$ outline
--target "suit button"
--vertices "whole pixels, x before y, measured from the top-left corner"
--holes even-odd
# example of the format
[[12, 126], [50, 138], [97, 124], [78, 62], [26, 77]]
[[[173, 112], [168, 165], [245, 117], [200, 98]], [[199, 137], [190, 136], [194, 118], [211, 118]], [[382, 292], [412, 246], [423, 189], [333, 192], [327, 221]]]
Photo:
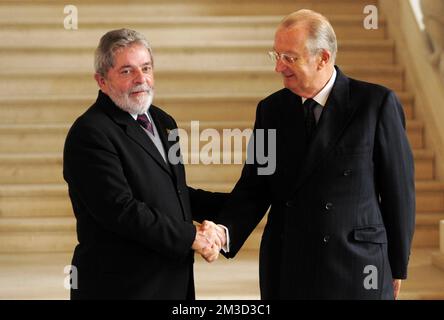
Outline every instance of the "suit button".
[[346, 170], [343, 172], [343, 176], [350, 176], [352, 174], [352, 170]]
[[182, 193], [180, 189], [177, 189], [178, 194], [181, 194]]
[[330, 237], [331, 236], [328, 235], [324, 236], [323, 241], [324, 243], [328, 243], [330, 239]]
[[286, 202], [286, 206], [291, 208], [292, 207], [296, 206], [295, 205], [294, 201], [289, 200], [289, 201]]
[[329, 202], [327, 204], [326, 202], [325, 208], [327, 211], [331, 210], [333, 208], [333, 204]]

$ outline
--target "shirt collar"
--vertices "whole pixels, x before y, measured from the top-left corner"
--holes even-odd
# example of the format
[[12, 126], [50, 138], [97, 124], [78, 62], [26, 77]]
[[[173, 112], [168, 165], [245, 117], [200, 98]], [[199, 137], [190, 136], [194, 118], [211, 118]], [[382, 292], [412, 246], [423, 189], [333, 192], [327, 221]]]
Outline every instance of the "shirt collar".
[[[314, 97], [313, 98], [317, 103], [323, 107], [324, 107], [330, 94], [336, 79], [337, 73], [336, 69], [334, 67], [333, 72], [333, 73], [330, 79], [320, 92]], [[302, 103], [304, 103], [306, 99], [307, 98], [302, 97]]]
[[[150, 120], [151, 121], [152, 121], [150, 115], [149, 116], [149, 111], [150, 107], [148, 107], [147, 111], [145, 113], [148, 117]], [[131, 117], [132, 116], [136, 121], [137, 119], [138, 114], [136, 114], [130, 113]]]

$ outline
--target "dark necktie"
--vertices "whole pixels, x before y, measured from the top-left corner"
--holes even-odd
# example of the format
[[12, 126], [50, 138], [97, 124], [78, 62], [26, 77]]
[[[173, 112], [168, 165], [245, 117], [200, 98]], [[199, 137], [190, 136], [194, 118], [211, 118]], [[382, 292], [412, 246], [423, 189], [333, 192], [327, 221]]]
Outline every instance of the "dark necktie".
[[319, 104], [314, 100], [310, 98], [304, 102], [303, 107], [304, 105], [305, 123], [305, 128], [306, 132], [307, 142], [308, 144], [310, 142], [316, 127], [316, 121], [314, 113], [314, 108]]
[[148, 131], [154, 136], [154, 131], [153, 126], [146, 114], [139, 114], [137, 117], [137, 122], [144, 128]]

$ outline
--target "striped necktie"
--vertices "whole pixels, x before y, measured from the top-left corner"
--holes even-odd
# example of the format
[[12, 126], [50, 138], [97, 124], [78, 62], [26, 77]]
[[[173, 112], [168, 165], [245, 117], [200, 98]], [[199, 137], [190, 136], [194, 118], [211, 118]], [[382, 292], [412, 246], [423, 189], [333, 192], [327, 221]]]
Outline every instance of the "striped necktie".
[[137, 117], [137, 122], [144, 128], [148, 131], [154, 136], [154, 131], [153, 126], [151, 122], [147, 116], [146, 114], [139, 114]]
[[305, 127], [307, 140], [308, 144], [310, 142], [316, 127], [316, 120], [314, 112], [314, 108], [319, 104], [314, 100], [310, 98], [304, 102], [303, 107], [304, 105], [305, 123]]

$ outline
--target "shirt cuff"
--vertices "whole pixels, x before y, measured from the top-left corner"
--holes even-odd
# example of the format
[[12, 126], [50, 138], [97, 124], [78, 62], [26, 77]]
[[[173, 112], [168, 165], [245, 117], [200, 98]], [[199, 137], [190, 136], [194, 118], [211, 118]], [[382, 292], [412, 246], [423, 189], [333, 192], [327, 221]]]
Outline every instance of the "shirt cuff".
[[226, 243], [225, 244], [221, 249], [226, 253], [228, 253], [230, 250], [230, 240], [228, 228], [223, 225], [219, 224], [217, 225], [219, 226], [225, 230], [226, 239]]

